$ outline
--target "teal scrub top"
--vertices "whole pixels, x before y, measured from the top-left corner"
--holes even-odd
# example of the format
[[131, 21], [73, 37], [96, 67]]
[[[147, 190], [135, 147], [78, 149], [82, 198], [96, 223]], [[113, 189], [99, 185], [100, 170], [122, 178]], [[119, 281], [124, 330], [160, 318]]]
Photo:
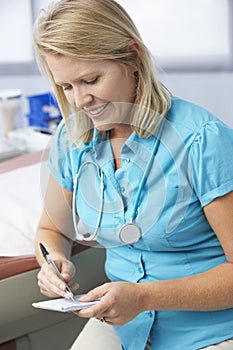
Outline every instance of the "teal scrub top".
[[[163, 122], [163, 131], [160, 137], [153, 135], [147, 138], [140, 138], [133, 132], [121, 149], [122, 167], [115, 171], [112, 151], [109, 139], [97, 134], [92, 142], [83, 144], [78, 148], [69, 142], [65, 124], [61, 122], [53, 139], [50, 158], [50, 166], [53, 175], [62, 187], [73, 191], [75, 175], [79, 172], [76, 194], [76, 209], [82, 224], [89, 233], [93, 233], [97, 224], [100, 205], [100, 189], [99, 168], [104, 174], [104, 198], [103, 209], [97, 241], [107, 249], [105, 268], [107, 275], [111, 281], [127, 281], [140, 283], [150, 281], [158, 281], [172, 279], [199, 274], [225, 262], [226, 258], [218, 239], [206, 219], [202, 208], [218, 197], [233, 191], [233, 130], [203, 108], [173, 96], [171, 106]], [[233, 309], [218, 311], [205, 312], [179, 311], [159, 311], [153, 310], [141, 313], [133, 320], [123, 326], [115, 328], [121, 340], [123, 350], [143, 350], [150, 335], [152, 350], [185, 350], [198, 349], [233, 337]], [[129, 245], [122, 244], [118, 235], [120, 227], [129, 222], [131, 217], [140, 182], [152, 153], [155, 142], [160, 142], [140, 197], [135, 221], [141, 229], [142, 235], [137, 243]]]

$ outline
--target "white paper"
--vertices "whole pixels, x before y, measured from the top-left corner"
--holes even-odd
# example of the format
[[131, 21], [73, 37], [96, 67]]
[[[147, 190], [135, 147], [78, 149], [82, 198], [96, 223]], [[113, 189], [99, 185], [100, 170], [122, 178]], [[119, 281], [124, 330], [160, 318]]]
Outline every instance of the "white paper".
[[32, 304], [33, 307], [38, 308], [55, 311], [65, 312], [69, 312], [77, 310], [81, 310], [81, 309], [90, 307], [94, 305], [100, 301], [102, 299], [97, 299], [93, 301], [89, 302], [80, 302], [79, 299], [82, 295], [78, 295], [74, 297], [76, 301], [73, 301], [70, 299], [61, 298], [44, 301], [40, 302], [36, 302]]

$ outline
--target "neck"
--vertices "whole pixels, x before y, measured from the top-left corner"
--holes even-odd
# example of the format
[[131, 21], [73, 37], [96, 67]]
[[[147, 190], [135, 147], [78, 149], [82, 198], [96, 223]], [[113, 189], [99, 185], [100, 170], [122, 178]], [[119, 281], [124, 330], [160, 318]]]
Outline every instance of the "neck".
[[110, 130], [110, 140], [113, 154], [115, 163], [115, 168], [116, 170], [120, 168], [121, 166], [121, 151], [122, 147], [127, 139], [131, 135], [132, 131], [131, 127], [126, 125], [122, 125], [120, 128], [120, 126], [116, 128]]
[[126, 140], [131, 134], [132, 132], [131, 126], [130, 125], [126, 125], [122, 124], [124, 125], [119, 125], [110, 130], [110, 138], [111, 140], [116, 139]]

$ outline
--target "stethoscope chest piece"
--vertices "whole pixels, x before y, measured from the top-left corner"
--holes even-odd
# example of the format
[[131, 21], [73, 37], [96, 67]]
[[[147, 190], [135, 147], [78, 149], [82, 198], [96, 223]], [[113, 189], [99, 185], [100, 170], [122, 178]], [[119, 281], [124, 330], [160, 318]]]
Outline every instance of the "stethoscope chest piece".
[[119, 233], [119, 237], [122, 243], [127, 244], [133, 244], [137, 242], [138, 242], [141, 237], [141, 232], [140, 227], [133, 223], [128, 223], [124, 225], [123, 225], [120, 230]]

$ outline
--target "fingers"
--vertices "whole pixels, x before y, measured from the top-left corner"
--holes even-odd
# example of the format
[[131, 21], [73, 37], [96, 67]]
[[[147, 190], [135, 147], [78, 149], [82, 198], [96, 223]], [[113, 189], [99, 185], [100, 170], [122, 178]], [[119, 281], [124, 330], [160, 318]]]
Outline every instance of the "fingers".
[[109, 290], [111, 284], [110, 283], [106, 283], [93, 289], [86, 294], [79, 298], [80, 301], [87, 302], [95, 300], [95, 299], [103, 297]]
[[101, 306], [101, 308], [97, 307], [96, 308], [96, 305], [94, 306], [80, 310], [73, 312], [76, 314], [80, 317], [85, 318], [95, 318], [100, 320], [103, 316], [103, 315], [107, 313], [108, 308], [104, 306]]
[[115, 301], [113, 296], [108, 295], [108, 297], [104, 297], [108, 292], [111, 285], [111, 283], [107, 283], [105, 284], [100, 286], [92, 290], [86, 294], [86, 295], [79, 298], [79, 301], [87, 302], [88, 301], [92, 301], [98, 298], [102, 298], [100, 302], [89, 308], [86, 308], [75, 312], [78, 316], [86, 318], [95, 318], [100, 319], [105, 316], [106, 321], [108, 318], [108, 322], [111, 323], [113, 318], [117, 317], [116, 313], [112, 307]]
[[66, 282], [69, 282], [71, 278], [75, 275], [75, 268], [73, 264], [69, 261], [67, 260], [63, 260], [61, 266], [58, 266], [59, 269], [63, 278]]
[[96, 305], [92, 307], [73, 312], [80, 317], [85, 318], [95, 318], [101, 322], [103, 322], [107, 323], [111, 325], [121, 325], [121, 321], [118, 314], [117, 315], [116, 311], [111, 308], [112, 307], [108, 308], [106, 306], [100, 305], [102, 301], [98, 303], [98, 308], [97, 305]]
[[66, 289], [66, 287], [65, 282], [58, 278], [57, 276], [49, 265], [45, 263], [46, 264], [43, 264], [40, 271], [37, 276], [38, 280], [38, 285], [40, 289], [41, 293], [47, 296], [52, 297], [60, 296], [65, 297]]
[[121, 326], [126, 323], [133, 319], [137, 314], [143, 311], [140, 307], [136, 306], [141, 304], [138, 302], [140, 293], [137, 293], [138, 288], [141, 288], [138, 284], [126, 282], [110, 282], [112, 283], [107, 283], [90, 291], [85, 297], [80, 298], [80, 301], [91, 301], [96, 299], [102, 297], [100, 301], [92, 307], [80, 310], [76, 312], [77, 316], [88, 318], [93, 318], [93, 317], [108, 323], [109, 324], [117, 326]]
[[[74, 274], [75, 270], [73, 264], [69, 262], [63, 262], [57, 263], [58, 268], [61, 272], [64, 281], [58, 277], [49, 264], [46, 263], [42, 265], [41, 269], [37, 275], [38, 281], [38, 285], [42, 294], [51, 297], [55, 297], [59, 296], [67, 298], [70, 298], [69, 294], [67, 294], [66, 289], [66, 284]], [[70, 287], [73, 292], [78, 288], [78, 284], [74, 282]]]

